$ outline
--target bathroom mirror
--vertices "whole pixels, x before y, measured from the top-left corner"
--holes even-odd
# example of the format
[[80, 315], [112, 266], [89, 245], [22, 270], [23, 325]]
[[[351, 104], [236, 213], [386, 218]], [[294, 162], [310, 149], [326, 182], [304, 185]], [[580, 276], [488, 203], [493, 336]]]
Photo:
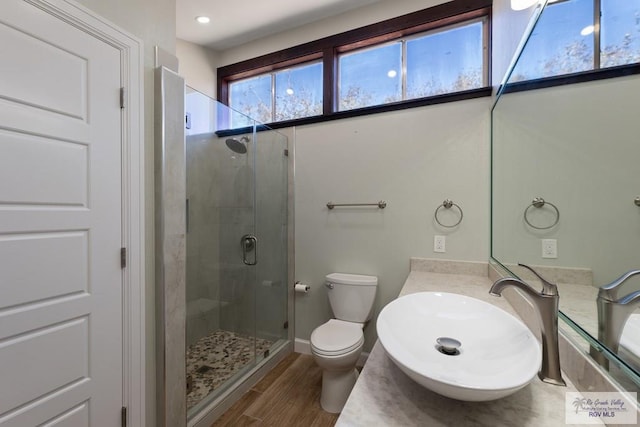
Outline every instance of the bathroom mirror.
[[[511, 273], [527, 281], [534, 280], [518, 263], [532, 265], [544, 277], [559, 285], [561, 318], [583, 337], [582, 345], [617, 381], [636, 392], [640, 384], [640, 296], [635, 302], [636, 312], [619, 304], [613, 309], [626, 312], [618, 331], [607, 330], [613, 324], [598, 320], [598, 294], [601, 286], [612, 282], [628, 271], [640, 269], [640, 95], [640, 0], [568, 0], [551, 2], [534, 15], [531, 28], [500, 88], [492, 113], [492, 206], [491, 257]], [[640, 274], [628, 279], [611, 299], [617, 301], [640, 290]], [[622, 335], [608, 349], [615, 353], [610, 364], [598, 347], [618, 332]]]

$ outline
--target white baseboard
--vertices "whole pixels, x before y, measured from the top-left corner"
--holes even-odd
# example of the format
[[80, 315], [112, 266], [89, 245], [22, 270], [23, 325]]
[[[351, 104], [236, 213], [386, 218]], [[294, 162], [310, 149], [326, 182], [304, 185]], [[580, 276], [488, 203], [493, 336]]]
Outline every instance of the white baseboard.
[[[294, 345], [294, 352], [302, 354], [306, 354], [310, 355], [311, 353], [310, 340], [304, 340], [299, 338], [295, 338]], [[363, 351], [360, 356], [356, 366], [363, 367], [365, 364], [370, 353]]]
[[295, 338], [294, 345], [294, 352], [303, 354], [307, 354], [310, 355], [311, 353], [310, 341], [301, 339], [299, 338]]

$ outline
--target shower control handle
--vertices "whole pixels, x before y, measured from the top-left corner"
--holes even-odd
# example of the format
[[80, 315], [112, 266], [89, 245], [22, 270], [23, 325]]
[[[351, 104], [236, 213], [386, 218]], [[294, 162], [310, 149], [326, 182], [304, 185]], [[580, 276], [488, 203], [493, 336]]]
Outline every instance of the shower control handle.
[[[243, 259], [243, 263], [246, 265], [256, 265], [258, 260], [257, 255], [257, 237], [251, 234], [247, 234], [241, 237], [241, 243]], [[246, 254], [253, 251], [254, 253], [253, 262], [249, 261]]]

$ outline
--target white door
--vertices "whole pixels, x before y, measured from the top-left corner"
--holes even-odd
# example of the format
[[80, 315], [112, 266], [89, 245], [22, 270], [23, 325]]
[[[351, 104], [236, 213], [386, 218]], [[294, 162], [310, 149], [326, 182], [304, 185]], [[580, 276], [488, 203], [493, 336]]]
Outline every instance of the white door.
[[117, 49], [56, 17], [22, 0], [1, 0], [0, 5], [0, 426], [82, 426], [107, 427], [119, 425], [123, 396], [123, 359], [122, 272], [120, 264], [121, 231], [121, 113], [119, 99], [121, 59]]

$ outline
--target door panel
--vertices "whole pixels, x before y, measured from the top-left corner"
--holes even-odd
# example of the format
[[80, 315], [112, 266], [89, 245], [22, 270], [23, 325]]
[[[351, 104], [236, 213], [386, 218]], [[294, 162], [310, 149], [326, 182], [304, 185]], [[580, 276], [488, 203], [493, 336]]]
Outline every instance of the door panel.
[[[0, 159], [0, 182], [5, 182], [0, 187], [0, 197], [4, 204], [8, 203], [17, 204], [41, 204], [63, 206], [76, 206], [87, 207], [87, 202], [89, 145], [74, 143], [12, 132], [6, 132], [0, 131], [0, 137], [3, 142], [3, 155]], [[26, 169], [23, 165], [30, 165]], [[21, 185], [14, 185], [17, 181]]]
[[[3, 72], [4, 78], [0, 83], [0, 91], [3, 97], [25, 105], [55, 112], [83, 120], [87, 117], [87, 92], [86, 88], [87, 78], [87, 60], [47, 41], [5, 24], [0, 26], [0, 37], [3, 41], [3, 54], [15, 59], [6, 66]], [[10, 83], [18, 81], [27, 81], [31, 84], [14, 86]], [[46, 67], [41, 66], [46, 63]]]
[[120, 53], [117, 49], [36, 7], [20, 0], [4, 0], [0, 5], [0, 178], [0, 379], [0, 426], [116, 426], [120, 424], [123, 373], [122, 352], [122, 271], [120, 267], [120, 248], [122, 244], [121, 167]]
[[[0, 300], [0, 310], [5, 308], [30, 302], [42, 301], [53, 297], [88, 291], [88, 233], [77, 232], [14, 234], [7, 236], [0, 236], [0, 259], [6, 267], [0, 270], [0, 283], [13, 283], [15, 286], [12, 292], [5, 295]], [[40, 260], [38, 268], [30, 269], [25, 269], [21, 262], [31, 257]], [[49, 283], [46, 287], [40, 284]]]
[[[88, 377], [88, 326], [89, 320], [87, 315], [78, 319], [69, 320], [57, 325], [31, 331], [6, 340], [2, 344], [0, 348], [0, 360], [10, 360], [14, 363], [0, 365], [0, 377], [13, 387], [3, 387], [0, 397], [0, 413], [4, 413], [22, 404], [33, 400], [57, 388], [66, 386]], [[52, 358], [55, 364], [55, 369], [51, 369]], [[47, 349], [46, 353], [40, 350]]]
[[82, 425], [89, 425], [89, 407], [88, 402], [83, 402], [83, 403], [62, 414], [47, 422], [41, 427], [74, 427]]

